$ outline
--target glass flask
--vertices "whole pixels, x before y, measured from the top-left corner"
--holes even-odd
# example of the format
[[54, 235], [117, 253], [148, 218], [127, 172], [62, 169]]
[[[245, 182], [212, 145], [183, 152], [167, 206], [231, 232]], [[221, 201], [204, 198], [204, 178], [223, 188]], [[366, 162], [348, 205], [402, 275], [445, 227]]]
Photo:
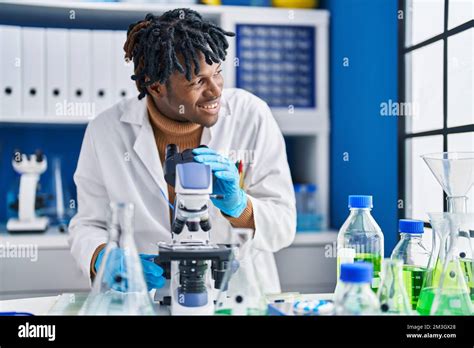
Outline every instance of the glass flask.
[[[474, 152], [444, 152], [438, 153], [428, 154], [421, 156], [446, 194], [447, 196], [447, 202], [448, 212], [453, 213], [467, 213], [467, 203], [468, 199], [467, 195], [474, 183]], [[472, 270], [472, 263], [474, 251], [473, 248], [473, 241], [470, 237], [470, 230], [458, 230], [457, 242], [457, 246], [460, 256], [465, 276], [469, 284], [470, 288], [473, 289]], [[471, 289], [471, 300], [474, 297]]]
[[341, 264], [341, 272], [340, 279], [342, 282], [342, 294], [336, 298], [335, 306], [337, 315], [374, 315], [380, 313], [380, 304], [377, 297], [370, 287], [373, 273], [373, 264], [366, 262], [357, 262], [350, 264]]
[[344, 223], [339, 232], [337, 240], [337, 249], [346, 248], [350, 248], [354, 249], [356, 253], [354, 261], [363, 261], [373, 263], [372, 289], [376, 292], [380, 281], [380, 275], [381, 261], [384, 257], [384, 236], [379, 226], [370, 213], [373, 206], [372, 201], [372, 196], [350, 195], [348, 201], [350, 215]]
[[[438, 285], [435, 289], [432, 305], [430, 312], [431, 315], [470, 315], [474, 314], [470, 296], [470, 289], [467, 284], [473, 280], [467, 280], [461, 264], [465, 265], [466, 257], [459, 252], [459, 232], [472, 223], [473, 214], [449, 213], [445, 213], [448, 222], [449, 238], [447, 245], [447, 253], [444, 261], [443, 261]], [[470, 262], [469, 269], [472, 275], [472, 259]]]
[[403, 267], [403, 261], [400, 259], [384, 259], [382, 262], [382, 266], [381, 283], [377, 295], [380, 302], [380, 308], [382, 313], [387, 314], [409, 315], [412, 314], [411, 305], [409, 300], [404, 282]]
[[439, 285], [439, 282], [442, 270], [442, 266], [446, 258], [448, 248], [449, 226], [449, 222], [445, 215], [448, 213], [428, 213], [429, 218], [432, 229], [432, 250], [425, 276], [416, 309], [419, 314], [424, 315], [429, 315], [431, 310], [435, 291]]
[[401, 260], [403, 265], [403, 282], [413, 310], [416, 309], [419, 297], [428, 268], [431, 252], [423, 245], [422, 238], [424, 231], [424, 222], [419, 220], [414, 220], [400, 219], [399, 224], [400, 240], [392, 252], [391, 258]]
[[215, 312], [216, 315], [266, 315], [268, 304], [260, 283], [254, 262], [252, 240], [253, 229], [233, 229], [231, 235], [232, 243], [232, 254], [216, 299]]
[[149, 295], [144, 277], [141, 263], [133, 237], [133, 226], [134, 208], [133, 204], [123, 203], [110, 203], [108, 226], [109, 239], [105, 249], [103, 258], [96, 276], [93, 282], [92, 289], [79, 314], [88, 315], [151, 315], [155, 313], [152, 301]]

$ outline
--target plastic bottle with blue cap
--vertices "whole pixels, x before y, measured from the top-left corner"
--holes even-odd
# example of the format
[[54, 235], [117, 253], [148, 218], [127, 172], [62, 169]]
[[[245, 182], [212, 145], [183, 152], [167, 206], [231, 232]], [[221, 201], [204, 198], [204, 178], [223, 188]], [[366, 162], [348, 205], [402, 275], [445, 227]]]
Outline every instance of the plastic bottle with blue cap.
[[384, 257], [384, 237], [381, 229], [371, 214], [373, 203], [372, 195], [350, 195], [348, 199], [348, 204], [350, 211], [350, 215], [340, 229], [337, 240], [338, 260], [338, 269], [341, 263], [339, 255], [339, 251], [344, 248], [351, 248], [355, 250], [355, 254], [354, 261], [363, 261], [370, 262], [373, 266], [373, 274], [371, 286], [375, 293], [378, 289], [380, 282], [381, 261]]
[[375, 315], [380, 313], [380, 304], [378, 298], [372, 290], [370, 285], [372, 280], [373, 268], [372, 263], [364, 262], [356, 262], [352, 264], [341, 264], [340, 280], [343, 284], [342, 294], [335, 299], [336, 315]]
[[431, 252], [423, 243], [422, 237], [424, 232], [424, 222], [419, 220], [400, 219], [399, 224], [400, 240], [392, 252], [391, 259], [398, 259], [403, 261], [403, 279], [412, 308], [416, 309], [419, 297], [428, 268]]

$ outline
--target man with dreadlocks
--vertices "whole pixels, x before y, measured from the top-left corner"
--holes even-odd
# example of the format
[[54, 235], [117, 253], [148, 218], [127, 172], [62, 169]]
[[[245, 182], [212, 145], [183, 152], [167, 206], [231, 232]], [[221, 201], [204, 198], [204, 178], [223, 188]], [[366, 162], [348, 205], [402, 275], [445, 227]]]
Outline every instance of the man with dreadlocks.
[[[160, 241], [170, 242], [171, 206], [175, 196], [174, 188], [165, 184], [162, 167], [167, 143], [177, 144], [181, 151], [192, 147], [196, 161], [210, 165], [214, 175], [214, 194], [223, 195], [223, 199], [211, 199], [210, 216], [213, 226], [211, 237], [215, 243], [229, 243], [233, 227], [253, 229], [251, 256], [256, 263], [261, 284], [266, 292], [280, 292], [280, 286], [273, 253], [290, 244], [294, 237], [296, 226], [295, 201], [283, 137], [266, 103], [243, 89], [223, 89], [222, 64], [226, 57], [228, 45], [226, 37], [235, 35], [203, 19], [199, 13], [189, 9], [176, 9], [159, 16], [148, 14], [145, 19], [130, 25], [124, 47], [126, 59], [134, 62], [134, 79], [139, 92], [138, 96], [121, 102], [107, 110], [89, 123], [84, 138], [77, 168], [74, 177], [78, 195], [78, 212], [70, 224], [70, 241], [72, 253], [84, 271], [93, 278], [101, 262], [107, 237], [106, 220], [108, 203], [112, 201], [130, 202], [135, 205], [135, 239], [141, 258], [147, 284], [150, 289], [161, 287], [164, 282], [162, 269], [150, 260], [157, 251], [156, 243]], [[196, 148], [202, 143], [209, 147]]]

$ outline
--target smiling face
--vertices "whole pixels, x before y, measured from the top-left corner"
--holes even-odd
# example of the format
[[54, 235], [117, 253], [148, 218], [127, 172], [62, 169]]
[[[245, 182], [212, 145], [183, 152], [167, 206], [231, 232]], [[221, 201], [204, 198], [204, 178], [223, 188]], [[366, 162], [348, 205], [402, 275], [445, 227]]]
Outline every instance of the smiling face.
[[[176, 71], [172, 74], [166, 84], [155, 84], [147, 89], [152, 97], [158, 110], [164, 115], [176, 121], [197, 123], [205, 127], [211, 127], [218, 121], [218, 114], [221, 106], [220, 100], [224, 82], [221, 72], [221, 63], [218, 64], [208, 65], [205, 60], [203, 54], [199, 52], [200, 64], [200, 71], [198, 75], [194, 75], [194, 65], [191, 67], [193, 72], [191, 81], [188, 81], [184, 75]], [[182, 57], [178, 57], [182, 66], [185, 66]]]

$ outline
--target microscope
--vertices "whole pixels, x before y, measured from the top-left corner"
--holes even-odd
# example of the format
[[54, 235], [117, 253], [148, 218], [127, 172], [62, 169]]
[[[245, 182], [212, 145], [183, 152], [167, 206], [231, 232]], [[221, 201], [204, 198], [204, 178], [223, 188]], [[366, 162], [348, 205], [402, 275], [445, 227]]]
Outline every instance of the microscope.
[[[171, 228], [172, 243], [158, 243], [158, 256], [153, 261], [164, 269], [164, 276], [169, 282], [169, 296], [162, 297], [160, 303], [171, 306], [171, 315], [214, 315], [214, 302], [217, 292], [221, 286], [230, 261], [232, 249], [229, 245], [211, 243], [210, 239], [211, 223], [209, 219], [209, 207], [213, 178], [210, 166], [195, 162], [191, 148], [180, 153], [178, 147], [173, 144], [168, 144], [166, 150], [164, 169], [164, 174], [166, 182], [175, 188], [176, 195], [173, 220]], [[155, 296], [155, 300], [160, 300], [160, 294], [158, 290]]]
[[15, 151], [12, 162], [13, 169], [21, 175], [20, 182], [18, 206], [19, 215], [18, 218], [10, 218], [7, 223], [6, 229], [12, 233], [20, 233], [43, 232], [47, 229], [49, 222], [48, 217], [37, 217], [35, 214], [36, 199], [37, 201], [36, 193], [40, 175], [46, 171], [47, 167], [47, 160], [42, 151], [38, 150], [33, 154], [29, 155], [20, 153], [19, 151]]

